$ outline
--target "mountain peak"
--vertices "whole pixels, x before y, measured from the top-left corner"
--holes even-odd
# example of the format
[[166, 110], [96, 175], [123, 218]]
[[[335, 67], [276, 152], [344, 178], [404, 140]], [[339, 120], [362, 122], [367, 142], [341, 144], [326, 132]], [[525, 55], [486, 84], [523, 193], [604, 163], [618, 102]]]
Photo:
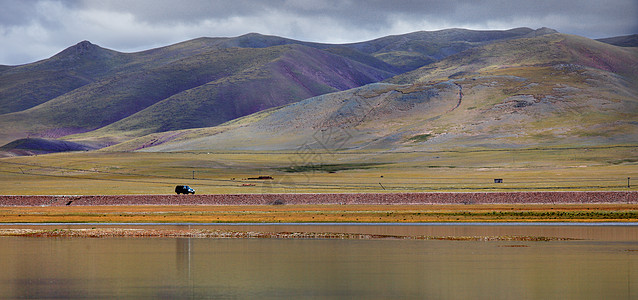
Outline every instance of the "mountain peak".
[[101, 47], [90, 42], [91, 41], [84, 40], [66, 49], [54, 56], [54, 57], [58, 58], [67, 59], [74, 59], [82, 57], [92, 57], [94, 58], [102, 55], [109, 51]]
[[72, 47], [79, 49], [89, 49], [96, 46], [97, 45], [92, 44], [91, 42], [87, 40], [83, 40]]
[[251, 33], [247, 33], [239, 36], [240, 38], [245, 37], [243, 38], [254, 37], [262, 37], [265, 35], [255, 32], [249, 32]]
[[540, 28], [539, 28], [534, 31], [536, 34], [537, 35], [542, 35], [549, 34], [560, 33], [556, 30], [551, 28], [546, 27], [542, 27]]
[[249, 48], [264, 48], [273, 46], [277, 46], [291, 43], [291, 40], [277, 36], [269, 35], [265, 35], [253, 32], [239, 36], [235, 38], [231, 38], [227, 45], [229, 46]]
[[96, 45], [91, 43], [90, 41], [85, 40], [80, 42], [75, 45], [68, 48], [64, 51], [68, 50], [74, 54], [79, 55], [80, 55], [94, 51], [98, 49], [102, 49], [100, 47]]

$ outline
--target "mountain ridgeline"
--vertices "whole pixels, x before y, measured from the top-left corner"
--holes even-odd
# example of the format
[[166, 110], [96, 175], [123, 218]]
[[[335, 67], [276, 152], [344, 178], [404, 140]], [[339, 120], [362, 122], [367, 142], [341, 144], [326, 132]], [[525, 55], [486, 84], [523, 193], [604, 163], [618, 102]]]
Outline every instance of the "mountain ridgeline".
[[[376, 148], [393, 149], [433, 146], [502, 144], [517, 145], [572, 143], [626, 143], [636, 141], [638, 48], [616, 46], [580, 37], [560, 34], [550, 29], [517, 28], [503, 31], [478, 31], [455, 29], [390, 36], [366, 42], [339, 45], [305, 42], [253, 33], [233, 38], [201, 38], [169, 46], [136, 53], [120, 53], [83, 41], [50, 58], [30, 64], [0, 67], [0, 144], [27, 138], [64, 139], [86, 146], [55, 148], [88, 150], [110, 146], [104, 150], [174, 151], [200, 149], [293, 149], [301, 145], [354, 149]], [[349, 136], [344, 143], [328, 145], [317, 136], [329, 130]], [[38, 145], [60, 145], [39, 140]], [[628, 39], [611, 39], [625, 43]]]

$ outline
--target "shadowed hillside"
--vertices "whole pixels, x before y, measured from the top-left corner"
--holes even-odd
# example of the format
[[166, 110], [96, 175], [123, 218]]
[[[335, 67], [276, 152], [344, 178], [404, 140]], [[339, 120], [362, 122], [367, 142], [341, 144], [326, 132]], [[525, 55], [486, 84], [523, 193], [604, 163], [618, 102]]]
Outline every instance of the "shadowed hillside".
[[[108, 125], [150, 108], [141, 118], [116, 127], [135, 130], [140, 129], [145, 133], [163, 130], [210, 126], [263, 109], [290, 103], [321, 94], [350, 88], [385, 79], [393, 74], [324, 51], [297, 45], [262, 48], [212, 48], [196, 43], [134, 54], [115, 54], [85, 42], [66, 50], [47, 61], [20, 67], [2, 73], [7, 82], [22, 86], [29, 91], [38, 91], [40, 88], [29, 89], [38, 83], [42, 90], [36, 103], [27, 105], [22, 100], [12, 101], [11, 95], [2, 98], [8, 112], [0, 116], [0, 126], [6, 129], [2, 134], [0, 141], [6, 141], [23, 136], [59, 137], [74, 133], [91, 131]], [[87, 58], [90, 64], [83, 61], [92, 52], [113, 54], [115, 61], [106, 59]], [[62, 62], [79, 67], [60, 73], [56, 70]], [[4, 83], [4, 90], [19, 94], [22, 90]], [[23, 76], [25, 81], [13, 80], [12, 76]], [[48, 89], [47, 81], [59, 90]], [[25, 69], [22, 74], [14, 75], [21, 68]], [[43, 68], [44, 77], [32, 76], [41, 73]], [[153, 106], [164, 101], [165, 105]], [[23, 103], [17, 109], [15, 103]], [[144, 115], [151, 121], [146, 123]], [[53, 83], [49, 76], [55, 76]], [[148, 116], [149, 111], [155, 115]]]
[[0, 156], [13, 156], [43, 154], [59, 152], [78, 151], [84, 151], [93, 150], [98, 147], [66, 141], [53, 140], [37, 138], [27, 138], [25, 139], [20, 139], [0, 147]]
[[[243, 69], [233, 74], [173, 95], [129, 117], [91, 133], [102, 136], [111, 134], [120, 135], [132, 131], [139, 135], [155, 132], [187, 128], [207, 127], [266, 109], [291, 103], [318, 95], [352, 88], [382, 80], [390, 75], [356, 62], [320, 50], [298, 45], [267, 47], [268, 52], [276, 52], [277, 56], [258, 64], [251, 64], [250, 68]], [[240, 50], [261, 53], [266, 50], [252, 49]]]

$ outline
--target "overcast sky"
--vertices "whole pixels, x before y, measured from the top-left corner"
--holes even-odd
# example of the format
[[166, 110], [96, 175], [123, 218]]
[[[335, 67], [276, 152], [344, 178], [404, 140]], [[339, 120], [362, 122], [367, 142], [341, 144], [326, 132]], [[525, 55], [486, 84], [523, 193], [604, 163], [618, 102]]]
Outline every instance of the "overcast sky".
[[499, 30], [520, 27], [550, 27], [561, 32], [596, 38], [638, 33], [638, 0], [466, 0], [424, 1], [358, 0], [244, 0], [221, 1], [214, 0], [0, 0], [0, 64], [11, 65], [27, 63], [46, 58], [82, 40], [88, 40], [103, 47], [124, 52], [133, 52], [175, 43], [199, 37], [229, 37], [255, 32], [308, 41], [338, 43], [363, 41], [393, 34], [400, 34], [423, 30], [436, 30], [448, 28], [491, 29]]

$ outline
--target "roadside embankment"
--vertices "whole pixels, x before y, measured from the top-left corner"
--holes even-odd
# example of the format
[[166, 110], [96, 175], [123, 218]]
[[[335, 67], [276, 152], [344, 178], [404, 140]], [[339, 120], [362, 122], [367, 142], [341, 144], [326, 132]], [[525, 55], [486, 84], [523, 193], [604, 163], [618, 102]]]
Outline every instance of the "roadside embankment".
[[617, 191], [613, 192], [579, 191], [568, 191], [566, 192], [479, 192], [457, 193], [368, 193], [294, 194], [219, 194], [197, 195], [59, 195], [17, 196], [4, 195], [0, 197], [0, 206], [90, 206], [129, 205], [272, 205], [295, 204], [361, 204], [398, 205], [421, 204], [553, 204], [638, 203], [638, 191]]

